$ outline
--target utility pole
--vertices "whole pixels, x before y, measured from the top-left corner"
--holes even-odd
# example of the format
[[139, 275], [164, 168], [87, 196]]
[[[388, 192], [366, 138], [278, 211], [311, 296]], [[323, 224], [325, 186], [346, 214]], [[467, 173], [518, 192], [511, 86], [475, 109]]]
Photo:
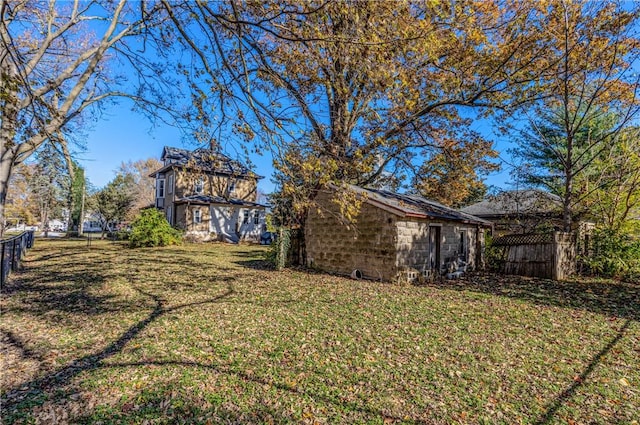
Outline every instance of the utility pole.
[[[81, 205], [79, 222], [78, 229], [78, 236], [82, 236], [83, 232], [84, 213], [85, 203], [85, 182], [84, 178], [83, 179], [82, 184], [82, 188]], [[83, 172], [83, 177], [85, 176]]]

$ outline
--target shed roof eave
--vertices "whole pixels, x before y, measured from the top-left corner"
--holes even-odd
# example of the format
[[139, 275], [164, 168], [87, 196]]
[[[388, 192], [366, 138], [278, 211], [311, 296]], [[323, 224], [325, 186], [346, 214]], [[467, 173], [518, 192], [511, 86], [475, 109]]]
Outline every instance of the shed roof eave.
[[369, 197], [365, 197], [365, 202], [371, 205], [384, 210], [400, 217], [412, 216], [417, 217], [427, 217], [422, 215], [417, 214], [415, 215], [411, 215], [404, 211], [393, 207], [389, 205], [379, 202]]

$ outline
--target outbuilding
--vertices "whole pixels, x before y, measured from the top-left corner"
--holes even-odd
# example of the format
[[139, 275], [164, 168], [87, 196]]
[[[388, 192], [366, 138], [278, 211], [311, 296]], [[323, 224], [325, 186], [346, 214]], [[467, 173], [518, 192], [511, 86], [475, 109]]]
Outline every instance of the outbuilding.
[[[317, 208], [312, 208], [305, 224], [305, 238], [307, 265], [328, 272], [385, 281], [414, 280], [422, 278], [429, 278], [452, 269], [470, 269], [482, 267], [485, 231], [491, 228], [492, 223], [419, 196], [395, 193], [391, 191], [347, 185], [341, 188], [333, 186], [320, 190], [315, 199]], [[356, 218], [349, 224], [340, 213], [340, 205], [334, 201], [337, 193], [348, 194], [360, 203]]]

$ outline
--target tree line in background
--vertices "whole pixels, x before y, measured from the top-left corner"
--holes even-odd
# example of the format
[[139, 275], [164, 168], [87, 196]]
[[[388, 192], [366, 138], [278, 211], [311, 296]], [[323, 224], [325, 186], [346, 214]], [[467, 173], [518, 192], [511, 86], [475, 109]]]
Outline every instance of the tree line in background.
[[[188, 130], [197, 141], [252, 152], [268, 152], [273, 156], [278, 190], [271, 198], [277, 222], [302, 227], [318, 187], [328, 183], [344, 183], [410, 190], [455, 207], [481, 198], [487, 190], [481, 178], [497, 168], [497, 154], [489, 137], [474, 130], [476, 119], [491, 124], [500, 135], [519, 140], [517, 178], [525, 184], [545, 188], [562, 197], [564, 229], [569, 231], [578, 218], [590, 216], [612, 232], [629, 232], [640, 215], [637, 127], [639, 74], [638, 5], [609, 2], [522, 1], [391, 2], [322, 1], [314, 2], [219, 2], [165, 1], [150, 3], [88, 1], [67, 3], [22, 1], [0, 3], [1, 68], [0, 219], [3, 223], [5, 199], [12, 170], [32, 154], [44, 157], [48, 145], [57, 148], [73, 176], [70, 146], [81, 143], [82, 126], [98, 117], [105, 102], [121, 97], [132, 99], [139, 110]], [[104, 203], [127, 204], [117, 193], [131, 184], [124, 171], [101, 194]], [[358, 213], [344, 193], [336, 197], [347, 219]], [[116, 218], [124, 208], [111, 206], [102, 215]]]
[[73, 162], [73, 176], [66, 167], [63, 155], [54, 149], [52, 145], [45, 144], [37, 153], [33, 161], [20, 165], [14, 174], [7, 198], [6, 213], [9, 227], [20, 224], [30, 226], [39, 224], [42, 231], [48, 231], [48, 223], [52, 220], [62, 221], [68, 231], [82, 233], [84, 222], [98, 222], [103, 233], [115, 231], [117, 225], [130, 222], [144, 209], [154, 205], [155, 201], [155, 179], [148, 176], [161, 167], [161, 162], [154, 158], [123, 163], [119, 167], [113, 180], [102, 188], [95, 188], [85, 177], [83, 168], [77, 163]]

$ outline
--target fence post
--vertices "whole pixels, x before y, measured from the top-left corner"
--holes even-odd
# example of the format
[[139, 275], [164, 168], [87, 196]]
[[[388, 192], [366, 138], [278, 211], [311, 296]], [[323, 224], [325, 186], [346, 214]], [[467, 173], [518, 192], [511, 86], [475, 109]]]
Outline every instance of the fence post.
[[12, 271], [15, 271], [15, 240], [14, 238], [11, 242], [11, 254], [10, 258], [11, 268]]
[[7, 278], [11, 271], [17, 271], [21, 265], [21, 260], [27, 249], [33, 246], [33, 232], [23, 232], [21, 235], [4, 240], [0, 240], [0, 288], [3, 289]]

